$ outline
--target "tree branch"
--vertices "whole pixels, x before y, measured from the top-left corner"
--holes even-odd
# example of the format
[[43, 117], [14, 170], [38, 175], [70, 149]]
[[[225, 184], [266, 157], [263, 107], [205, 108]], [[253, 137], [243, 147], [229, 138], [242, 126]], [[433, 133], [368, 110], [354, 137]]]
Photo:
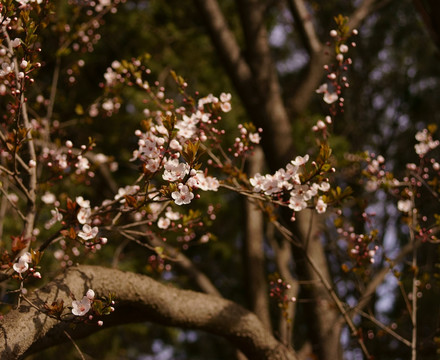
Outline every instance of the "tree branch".
[[[291, 160], [293, 154], [292, 129], [282, 98], [280, 86], [277, 76], [276, 70], [272, 61], [268, 41], [267, 32], [262, 15], [262, 6], [258, 6], [255, 0], [241, 0], [239, 6], [242, 13], [250, 12], [249, 15], [242, 16], [243, 28], [246, 35], [246, 47], [248, 52], [247, 61], [243, 57], [239, 46], [234, 35], [228, 26], [217, 0], [195, 0], [196, 4], [205, 20], [212, 41], [222, 61], [227, 72], [230, 77], [249, 116], [256, 125], [264, 129], [263, 146], [266, 158], [270, 159], [269, 166], [274, 171], [282, 167]], [[247, 21], [250, 17], [257, 22]]]
[[[324, 50], [322, 45], [320, 49], [315, 43], [314, 47], [315, 51], [310, 52], [310, 60], [305, 78], [297, 88], [294, 95], [289, 102], [292, 112], [296, 114], [301, 114], [308, 106], [323, 77], [323, 73], [322, 68], [329, 60], [333, 56], [333, 52], [330, 48], [328, 54], [324, 54]], [[349, 20], [347, 25], [350, 29], [354, 29], [360, 26], [367, 16], [380, 7], [385, 5], [389, 1], [385, 0], [379, 2], [376, 0], [364, 0], [352, 14], [348, 16]], [[309, 37], [313, 35], [310, 23], [307, 34], [310, 41], [314, 39]], [[303, 11], [299, 13], [300, 18], [296, 21], [301, 21], [306, 14], [303, 8]], [[289, 0], [289, 3], [300, 2], [299, 0]]]
[[310, 55], [318, 53], [322, 51], [322, 45], [316, 33], [314, 25], [313, 26], [312, 16], [307, 9], [303, 0], [288, 0], [288, 4], [290, 8], [296, 22], [298, 26], [297, 27], [303, 40], [308, 52]]
[[[146, 276], [97, 266], [78, 266], [71, 268], [43, 288], [35, 292], [29, 299], [35, 305], [41, 307], [45, 302], [49, 303], [62, 299], [66, 305], [71, 303], [70, 292], [79, 297], [86, 293], [87, 289], [92, 288], [99, 295], [116, 294], [116, 311], [103, 319], [107, 326], [136, 322], [150, 321], [164, 325], [203, 330], [226, 338], [250, 359], [296, 360], [295, 354], [280, 343], [268, 332], [256, 316], [235, 303], [221, 298], [191, 291], [183, 290], [164, 285]], [[45, 315], [29, 305], [22, 305], [19, 309], [13, 310], [5, 316], [0, 327], [2, 341], [0, 341], [0, 358], [7, 360], [20, 358], [66, 340], [64, 332], [69, 326], [69, 322], [61, 322]], [[68, 332], [73, 339], [90, 335], [101, 328], [88, 325], [79, 325]]]

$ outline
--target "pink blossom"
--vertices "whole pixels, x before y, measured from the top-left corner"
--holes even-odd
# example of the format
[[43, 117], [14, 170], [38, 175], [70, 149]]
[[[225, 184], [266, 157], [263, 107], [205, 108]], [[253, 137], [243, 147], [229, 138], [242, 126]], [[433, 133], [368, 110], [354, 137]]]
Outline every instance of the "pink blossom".
[[164, 217], [160, 217], [157, 223], [157, 226], [161, 229], [166, 229], [170, 226], [171, 222], [170, 219]]
[[76, 166], [79, 172], [84, 172], [90, 168], [90, 165], [88, 159], [81, 156], [78, 156], [78, 161], [76, 164]]
[[188, 186], [181, 184], [179, 184], [179, 189], [178, 191], [174, 191], [171, 195], [175, 202], [177, 206], [178, 205], [189, 204], [194, 197], [194, 195], [190, 190]]
[[82, 229], [83, 230], [78, 233], [78, 236], [85, 240], [89, 240], [95, 238], [99, 231], [97, 226], [96, 228], [96, 226], [92, 228], [90, 225], [86, 224], [85, 224]]
[[76, 202], [80, 207], [85, 208], [90, 208], [90, 202], [89, 200], [85, 200], [82, 196], [78, 196], [77, 198], [76, 196]]
[[90, 222], [91, 213], [91, 209], [89, 208], [81, 208], [78, 213], [77, 215], [77, 219], [80, 224], [85, 224]]
[[257, 133], [250, 133], [249, 135], [249, 139], [252, 143], [259, 144], [261, 140], [261, 138], [259, 134]]
[[316, 206], [315, 207], [316, 211], [320, 214], [325, 213], [325, 212], [327, 208], [327, 204], [323, 201], [324, 200], [320, 197], [317, 202]]
[[332, 93], [326, 92], [323, 97], [324, 102], [328, 103], [326, 104], [331, 104], [338, 100], [338, 95], [336, 93]]
[[21, 256], [20, 257], [17, 263], [16, 262], [13, 266], [14, 271], [15, 271], [20, 274], [28, 270], [29, 266], [28, 264], [32, 262], [32, 258], [30, 253], [28, 251]]
[[26, 253], [19, 258], [18, 262], [13, 265], [13, 270], [20, 274], [28, 270], [29, 268], [28, 262], [29, 263], [31, 262], [31, 258], [29, 253]]
[[91, 306], [91, 300], [86, 296], [84, 296], [82, 300], [78, 301], [76, 300], [72, 302], [72, 313], [77, 316], [83, 316], [90, 310]]
[[405, 213], [409, 213], [410, 212], [412, 207], [412, 203], [411, 200], [407, 199], [409, 200], [399, 200], [397, 204], [397, 206], [398, 210]]
[[295, 166], [299, 166], [303, 165], [308, 162], [309, 158], [309, 156], [307, 153], [304, 157], [298, 156], [293, 160], [290, 162]]
[[253, 177], [249, 179], [250, 184], [254, 187], [253, 191], [258, 192], [262, 191], [264, 180], [265, 182], [265, 177], [260, 174], [261, 173], [256, 173]]
[[173, 220], [175, 221], [180, 219], [180, 213], [172, 211], [171, 207], [168, 207], [166, 212], [165, 215], [168, 219]]
[[293, 209], [295, 211], [300, 211], [306, 208], [307, 206], [307, 204], [302, 197], [296, 196], [292, 196], [289, 200], [289, 208]]
[[46, 191], [44, 195], [42, 195], [41, 200], [46, 204], [53, 204], [56, 200], [56, 198], [54, 194], [47, 191]]
[[174, 159], [166, 162], [165, 167], [164, 165], [165, 170], [163, 176], [162, 176], [164, 180], [172, 182], [175, 181], [183, 180], [185, 176], [189, 173], [190, 168], [188, 164], [186, 163], [179, 163], [178, 159]]

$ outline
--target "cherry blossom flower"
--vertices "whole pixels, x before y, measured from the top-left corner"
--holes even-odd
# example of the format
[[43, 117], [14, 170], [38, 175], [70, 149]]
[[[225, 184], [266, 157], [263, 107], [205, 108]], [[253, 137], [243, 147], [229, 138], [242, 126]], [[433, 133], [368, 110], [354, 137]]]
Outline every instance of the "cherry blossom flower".
[[56, 208], [52, 210], [51, 211], [52, 218], [49, 221], [45, 223], [45, 228], [47, 229], [51, 228], [54, 224], [62, 220], [63, 219], [63, 215], [60, 213], [59, 212], [58, 208]]
[[170, 226], [171, 222], [172, 221], [168, 218], [164, 217], [160, 217], [157, 223], [157, 226], [161, 229], [166, 229]]
[[76, 164], [76, 166], [78, 170], [78, 172], [82, 173], [89, 169], [90, 167], [90, 165], [88, 159], [81, 156], [78, 156], [78, 161]]
[[89, 200], [85, 200], [82, 196], [78, 196], [77, 198], [76, 196], [76, 202], [80, 207], [85, 208], [90, 208], [90, 202]]
[[127, 186], [124, 188], [119, 188], [118, 190], [118, 194], [115, 195], [114, 199], [117, 200], [122, 199], [120, 203], [124, 203], [126, 199], [122, 198], [126, 195], [133, 195], [141, 188], [137, 185], [133, 185], [135, 186]]
[[332, 93], [326, 92], [323, 97], [324, 102], [328, 103], [326, 104], [331, 104], [337, 101], [339, 97], [338, 96], [336, 93]]
[[199, 171], [197, 171], [197, 173], [189, 179], [187, 183], [189, 186], [198, 188], [204, 191], [217, 191], [219, 187], [219, 182], [216, 178], [209, 176], [205, 176], [203, 172]]
[[434, 149], [440, 145], [440, 143], [438, 140], [434, 141], [431, 135], [426, 128], [421, 131], [419, 132], [415, 135], [416, 140], [420, 142], [419, 143], [415, 145], [415, 150], [417, 154], [421, 157], [422, 157], [428, 152]]
[[81, 230], [78, 234], [78, 236], [85, 240], [89, 240], [95, 238], [97, 235], [99, 231], [98, 227], [96, 227], [96, 226], [92, 228], [90, 225], [86, 224], [82, 227], [82, 232]]
[[189, 173], [190, 169], [189, 165], [186, 163], [182, 163], [184, 162], [179, 163], [178, 159], [173, 159], [167, 161], [164, 166], [165, 170], [163, 175], [162, 176], [164, 180], [172, 182], [176, 181], [183, 180], [185, 176]]
[[397, 206], [398, 210], [405, 213], [409, 213], [410, 212], [412, 207], [412, 203], [411, 200], [407, 199], [408, 200], [399, 200], [397, 204]]
[[340, 44], [339, 51], [342, 53], [347, 53], [349, 49], [347, 45], [343, 44], [341, 46]]
[[178, 212], [173, 212], [171, 208], [172, 207], [168, 207], [165, 213], [165, 215], [168, 219], [173, 220], [175, 221], [180, 219], [180, 213]]
[[31, 254], [28, 252], [27, 252], [21, 256], [20, 257], [17, 263], [16, 262], [13, 266], [14, 271], [15, 271], [20, 274], [28, 270], [29, 266], [28, 264], [32, 262]]
[[81, 208], [78, 213], [77, 215], [77, 219], [80, 224], [85, 224], [90, 222], [91, 220], [91, 209], [89, 208]]
[[300, 211], [306, 208], [307, 206], [307, 204], [302, 197], [296, 196], [292, 196], [289, 200], [289, 204], [288, 206], [295, 211]]
[[259, 173], [256, 173], [253, 177], [249, 179], [250, 183], [254, 188], [253, 190], [256, 192], [258, 192], [262, 191], [263, 187], [263, 184], [265, 180], [265, 176], [263, 176]]
[[309, 155], [307, 153], [304, 157], [298, 156], [293, 160], [291, 162], [293, 165], [298, 167], [307, 163], [309, 159]]
[[325, 213], [327, 208], [327, 204], [323, 201], [322, 197], [320, 197], [317, 202], [317, 203], [315, 207], [316, 211], [320, 214]]
[[83, 316], [90, 310], [91, 306], [91, 300], [86, 296], [85, 295], [81, 301], [75, 300], [72, 303], [72, 313], [77, 316]]
[[56, 198], [54, 194], [47, 191], [42, 195], [41, 200], [46, 204], [53, 204], [56, 200]]
[[188, 186], [181, 184], [180, 183], [178, 187], [179, 191], [174, 191], [171, 195], [173, 199], [177, 206], [178, 205], [189, 204], [194, 197], [194, 195], [190, 190]]
[[323, 99], [327, 104], [331, 104], [334, 102], [338, 100], [338, 96], [336, 93], [328, 91], [328, 87], [327, 83], [325, 83], [321, 85], [315, 92], [321, 94], [321, 93], [325, 95], [323, 95]]
[[257, 133], [250, 133], [249, 136], [249, 141], [253, 142], [251, 143], [259, 144], [261, 140], [261, 136]]

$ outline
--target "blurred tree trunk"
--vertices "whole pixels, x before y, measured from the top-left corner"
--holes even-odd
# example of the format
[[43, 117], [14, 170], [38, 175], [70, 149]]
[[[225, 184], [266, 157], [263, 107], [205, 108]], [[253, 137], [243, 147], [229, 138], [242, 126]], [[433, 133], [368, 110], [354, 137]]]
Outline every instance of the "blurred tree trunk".
[[[323, 47], [317, 38], [311, 17], [303, 0], [291, 0], [289, 4], [310, 55], [309, 70], [294, 97], [284, 102], [282, 96], [282, 90], [271, 54], [266, 25], [266, 15], [269, 6], [267, 2], [258, 0], [237, 0], [236, 4], [240, 17], [241, 26], [244, 37], [244, 48], [240, 47], [236, 38], [224, 16], [217, 0], [194, 0], [201, 13], [215, 48], [250, 118], [257, 127], [263, 128], [264, 132], [262, 145], [267, 163], [271, 171], [275, 171], [287, 164], [294, 156], [293, 132], [295, 119], [290, 118], [286, 103], [289, 104], [291, 113], [301, 113], [307, 106], [322, 77], [322, 67], [327, 60], [324, 55]], [[294, 249], [293, 254], [299, 280], [304, 280], [311, 284], [304, 288], [304, 293], [308, 298], [307, 315], [310, 320], [309, 327], [309, 337], [315, 352], [319, 359], [335, 360], [341, 358], [340, 341], [339, 341], [341, 326], [337, 326], [340, 315], [331, 302], [306, 258], [310, 257], [318, 265], [323, 277], [329, 281], [331, 280], [324, 250], [319, 238], [320, 220], [306, 215], [301, 215], [295, 224], [289, 225], [300, 240], [302, 249]], [[375, 0], [365, 0], [358, 6], [349, 25], [356, 26], [369, 14], [375, 4]]]
[[[266, 267], [264, 251], [264, 217], [257, 204], [253, 201], [249, 199], [245, 199], [246, 232], [244, 242], [243, 253], [245, 268], [245, 284], [247, 287], [247, 292], [249, 307], [260, 319], [267, 329], [271, 331], [271, 325], [268, 296], [269, 293], [267, 284]], [[262, 173], [264, 165], [264, 155], [261, 147], [256, 147], [253, 156], [249, 159], [248, 170], [249, 177], [258, 173]]]

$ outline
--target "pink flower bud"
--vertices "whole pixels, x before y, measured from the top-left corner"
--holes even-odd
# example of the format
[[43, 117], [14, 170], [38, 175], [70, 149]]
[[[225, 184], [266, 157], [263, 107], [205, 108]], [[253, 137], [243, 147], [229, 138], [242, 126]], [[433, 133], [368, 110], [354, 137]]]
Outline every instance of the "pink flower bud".
[[95, 296], [95, 292], [91, 289], [89, 289], [86, 294], [86, 296], [89, 300], [93, 300]]

